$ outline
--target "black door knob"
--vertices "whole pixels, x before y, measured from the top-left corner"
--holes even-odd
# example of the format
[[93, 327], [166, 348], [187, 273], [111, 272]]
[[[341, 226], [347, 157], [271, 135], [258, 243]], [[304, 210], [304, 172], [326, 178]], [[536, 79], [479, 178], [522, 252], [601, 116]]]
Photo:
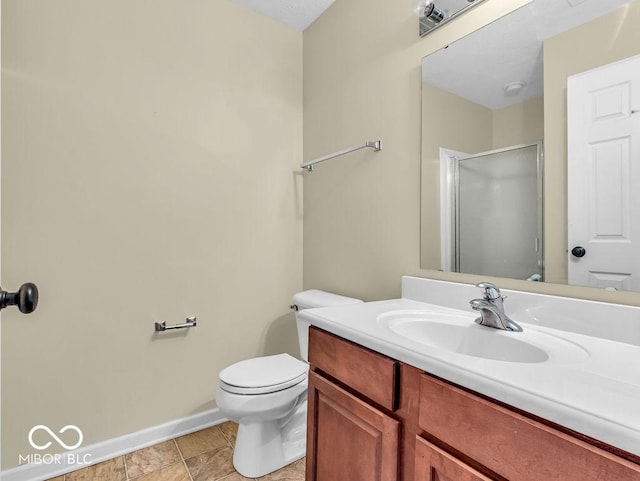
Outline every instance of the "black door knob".
[[574, 256], [579, 258], [584, 256], [586, 253], [586, 251], [584, 247], [580, 246], [576, 246], [571, 250], [571, 254]]
[[11, 293], [0, 289], [0, 309], [17, 304], [19, 310], [23, 313], [27, 314], [32, 312], [36, 309], [38, 302], [38, 290], [36, 285], [32, 283], [26, 283], [21, 286], [17, 292]]

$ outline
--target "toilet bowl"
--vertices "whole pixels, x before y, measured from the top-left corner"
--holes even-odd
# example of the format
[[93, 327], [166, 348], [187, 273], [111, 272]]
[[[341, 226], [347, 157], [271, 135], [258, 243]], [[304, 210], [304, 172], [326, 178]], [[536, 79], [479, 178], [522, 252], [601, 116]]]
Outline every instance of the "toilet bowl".
[[[216, 402], [222, 414], [239, 425], [234, 449], [233, 462], [236, 471], [245, 477], [256, 478], [274, 471], [303, 457], [306, 453], [307, 381], [308, 366], [307, 361], [308, 324], [296, 317], [301, 355], [303, 362], [286, 353], [249, 359], [232, 364], [220, 372], [216, 395]], [[309, 290], [294, 295], [293, 299], [295, 312], [308, 308], [355, 304], [363, 301], [316, 290]]]

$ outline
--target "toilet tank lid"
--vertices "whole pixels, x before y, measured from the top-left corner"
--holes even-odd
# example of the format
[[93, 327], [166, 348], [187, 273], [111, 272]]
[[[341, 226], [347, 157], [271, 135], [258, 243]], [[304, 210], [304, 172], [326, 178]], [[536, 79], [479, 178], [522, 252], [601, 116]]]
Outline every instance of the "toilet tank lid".
[[339, 295], [315, 289], [311, 289], [296, 293], [293, 297], [293, 303], [299, 309], [303, 309], [321, 307], [328, 307], [346, 305], [362, 303], [364, 301], [358, 299]]

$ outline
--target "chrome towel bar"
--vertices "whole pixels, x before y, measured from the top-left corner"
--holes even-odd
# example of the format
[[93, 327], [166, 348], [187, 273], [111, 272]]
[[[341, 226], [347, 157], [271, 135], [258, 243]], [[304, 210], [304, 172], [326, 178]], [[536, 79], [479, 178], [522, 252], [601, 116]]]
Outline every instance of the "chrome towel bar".
[[376, 151], [381, 151], [381, 141], [379, 140], [377, 141], [368, 141], [363, 144], [345, 149], [334, 153], [323, 156], [303, 164], [299, 167], [308, 171], [313, 171], [313, 165], [330, 159], [350, 153], [361, 149], [368, 148], [372, 148]]
[[159, 322], [155, 322], [155, 331], [163, 331], [177, 329], [187, 328], [196, 326], [196, 317], [192, 316], [187, 318], [185, 323], [167, 326], [165, 321]]

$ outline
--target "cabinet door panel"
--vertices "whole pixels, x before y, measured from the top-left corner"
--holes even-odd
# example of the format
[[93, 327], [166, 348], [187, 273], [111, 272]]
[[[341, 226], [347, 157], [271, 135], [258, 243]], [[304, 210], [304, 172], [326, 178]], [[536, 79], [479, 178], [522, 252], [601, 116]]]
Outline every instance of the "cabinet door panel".
[[416, 442], [415, 481], [491, 481], [491, 479], [485, 476], [468, 465], [420, 437], [416, 437]]
[[640, 466], [536, 421], [430, 376], [424, 374], [421, 379], [419, 426], [433, 436], [503, 478], [520, 481], [538, 481], [552, 479], [567, 481], [640, 481]]
[[396, 481], [398, 477], [398, 458], [399, 422], [388, 416], [313, 372], [309, 373], [307, 469], [306, 481], [334, 481], [338, 480], [361, 481]]

